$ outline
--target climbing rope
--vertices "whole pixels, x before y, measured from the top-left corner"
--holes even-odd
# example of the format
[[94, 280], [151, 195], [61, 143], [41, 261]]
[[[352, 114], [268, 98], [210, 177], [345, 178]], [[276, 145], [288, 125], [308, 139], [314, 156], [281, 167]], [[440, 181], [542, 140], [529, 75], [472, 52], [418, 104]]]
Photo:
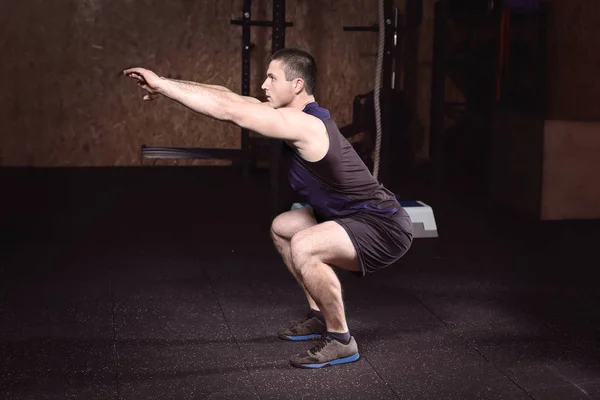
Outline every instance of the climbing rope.
[[381, 123], [381, 113], [380, 100], [381, 80], [383, 59], [385, 32], [384, 9], [383, 0], [378, 0], [378, 15], [379, 35], [377, 59], [374, 94], [374, 99], [376, 126], [376, 143], [373, 158], [374, 162], [373, 175], [377, 180], [378, 176], [380, 159], [381, 139], [381, 134], [382, 130]]

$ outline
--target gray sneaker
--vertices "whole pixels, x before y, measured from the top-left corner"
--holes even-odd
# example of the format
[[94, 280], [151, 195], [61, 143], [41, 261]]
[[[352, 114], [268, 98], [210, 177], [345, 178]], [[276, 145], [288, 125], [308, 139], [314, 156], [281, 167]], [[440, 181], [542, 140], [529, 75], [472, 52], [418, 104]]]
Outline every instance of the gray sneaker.
[[352, 336], [350, 342], [346, 345], [336, 340], [326, 336], [322, 341], [307, 352], [290, 357], [290, 365], [301, 368], [319, 368], [334, 365], [353, 362], [360, 358], [356, 341]]
[[297, 341], [308, 340], [321, 337], [326, 334], [327, 329], [325, 324], [322, 321], [315, 317], [309, 317], [298, 323], [292, 327], [283, 329], [278, 332], [278, 338], [285, 340], [292, 340]]

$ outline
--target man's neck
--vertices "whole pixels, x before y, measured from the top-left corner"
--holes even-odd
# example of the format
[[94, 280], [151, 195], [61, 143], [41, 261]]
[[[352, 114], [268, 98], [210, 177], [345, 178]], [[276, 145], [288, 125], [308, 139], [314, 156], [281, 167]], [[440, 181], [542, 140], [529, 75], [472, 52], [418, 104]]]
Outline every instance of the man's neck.
[[289, 105], [289, 107], [298, 109], [302, 111], [308, 103], [315, 102], [315, 98], [314, 95], [305, 95], [303, 96], [299, 96], [294, 99]]

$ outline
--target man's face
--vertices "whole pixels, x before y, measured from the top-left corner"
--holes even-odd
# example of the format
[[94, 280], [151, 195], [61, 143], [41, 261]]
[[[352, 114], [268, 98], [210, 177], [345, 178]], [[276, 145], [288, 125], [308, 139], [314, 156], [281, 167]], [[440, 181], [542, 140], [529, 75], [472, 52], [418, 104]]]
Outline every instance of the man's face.
[[265, 92], [268, 101], [271, 106], [276, 109], [282, 107], [284, 107], [291, 103], [294, 97], [294, 84], [296, 80], [288, 81], [285, 78], [285, 74], [280, 60], [273, 60], [270, 64], [267, 72], [267, 76], [261, 87]]

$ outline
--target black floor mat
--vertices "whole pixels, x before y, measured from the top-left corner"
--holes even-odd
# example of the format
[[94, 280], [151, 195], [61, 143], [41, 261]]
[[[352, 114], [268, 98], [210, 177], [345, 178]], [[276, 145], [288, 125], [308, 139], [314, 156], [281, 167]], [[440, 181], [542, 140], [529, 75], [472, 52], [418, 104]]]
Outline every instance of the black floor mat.
[[376, 274], [362, 279], [340, 271], [350, 332], [356, 337], [361, 357], [357, 362], [318, 370], [303, 370], [290, 367], [289, 357], [308, 349], [315, 343], [279, 341], [276, 331], [304, 317], [307, 305], [301, 291], [287, 271], [269, 239], [270, 210], [268, 180], [263, 177], [246, 180], [228, 168], [2, 169], [0, 178], [3, 187], [0, 256], [0, 399], [192, 399], [215, 398], [250, 399], [348, 398], [385, 399], [600, 399], [600, 303], [596, 277], [600, 225], [597, 221], [537, 222], [507, 214], [499, 215], [450, 191], [434, 209], [441, 238], [417, 240], [405, 258]]

